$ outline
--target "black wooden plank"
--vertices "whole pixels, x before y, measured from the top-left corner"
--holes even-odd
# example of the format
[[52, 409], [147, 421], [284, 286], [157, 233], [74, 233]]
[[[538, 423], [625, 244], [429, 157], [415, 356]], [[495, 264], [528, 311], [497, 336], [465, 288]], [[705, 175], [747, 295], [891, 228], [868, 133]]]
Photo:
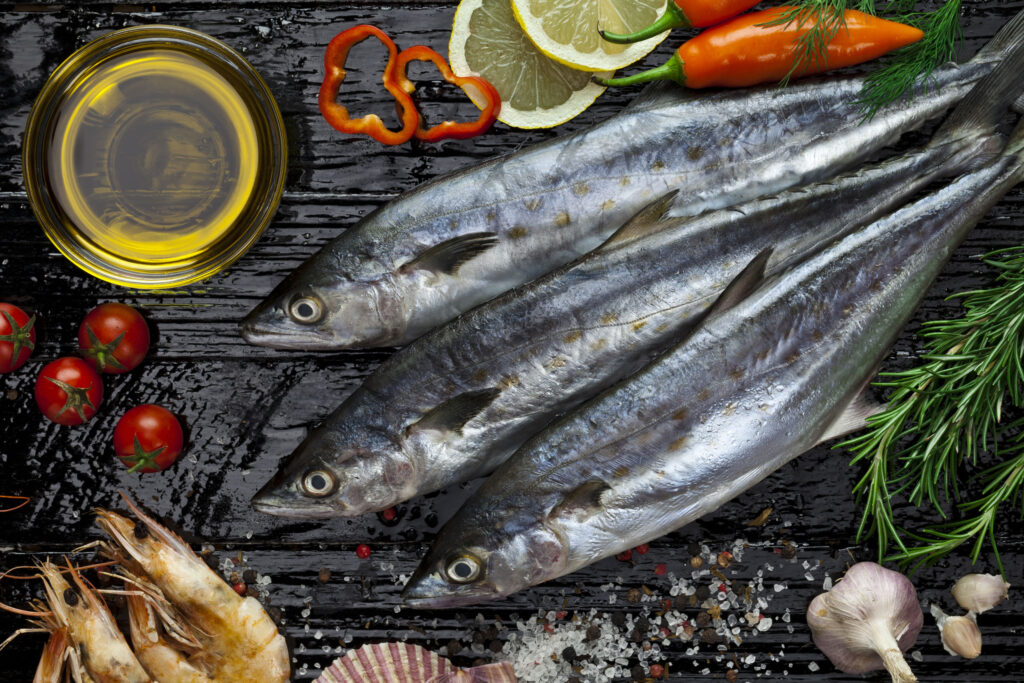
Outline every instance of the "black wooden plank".
[[[632, 92], [609, 93], [577, 120], [556, 131], [516, 132], [502, 126], [478, 140], [396, 148], [339, 136], [322, 121], [315, 108], [323, 46], [339, 29], [364, 20], [386, 28], [404, 45], [422, 42], [443, 50], [454, 3], [217, 2], [193, 0], [132, 5], [92, 2], [0, 6], [0, 298], [15, 301], [42, 314], [40, 348], [25, 371], [0, 378], [0, 468], [4, 491], [33, 496], [32, 505], [7, 517], [0, 538], [2, 568], [23, 564], [42, 552], [62, 553], [97, 536], [88, 511], [95, 505], [118, 506], [116, 489], [125, 489], [196, 545], [207, 541], [222, 559], [244, 554], [250, 566], [273, 577], [268, 592], [292, 644], [298, 681], [311, 679], [342, 647], [404, 637], [436, 649], [455, 637], [468, 648], [456, 661], [469, 665], [477, 656], [470, 648], [479, 613], [485, 624], [501, 618], [500, 640], [517, 632], [515, 621], [552, 610], [586, 615], [591, 609], [639, 614], [643, 606], [626, 603], [626, 592], [643, 584], [663, 594], [670, 584], [652, 570], [661, 561], [677, 576], [688, 576], [692, 541], [727, 550], [738, 537], [751, 543], [744, 560], [723, 571], [730, 579], [750, 583], [761, 570], [768, 584], [786, 584], [787, 590], [767, 593], [773, 628], [723, 655], [707, 644], [691, 655], [679, 643], [667, 647], [673, 680], [721, 679], [731, 658], [754, 656], [753, 666], [740, 664], [740, 679], [862, 680], [836, 672], [810, 642], [803, 613], [827, 574], [836, 579], [852, 559], [871, 559], [870, 549], [853, 542], [860, 511], [849, 493], [860, 471], [847, 467], [847, 454], [820, 447], [783, 468], [747, 494], [706, 518], [660, 540], [633, 566], [610, 559], [563, 579], [478, 608], [418, 613], [400, 609], [396, 576], [410, 573], [435, 531], [474, 484], [400, 505], [398, 522], [390, 525], [375, 517], [318, 523], [274, 519], [251, 512], [246, 501], [305, 434], [387, 356], [387, 350], [330, 354], [287, 353], [247, 346], [237, 337], [237, 322], [280, 278], [347, 225], [403, 190], [486, 157], [598, 121], [625, 105]], [[228, 272], [177, 292], [131, 292], [90, 279], [65, 261], [38, 231], [22, 193], [20, 138], [32, 99], [50, 70], [83, 43], [120, 26], [158, 21], [202, 29], [245, 53], [266, 78], [282, 106], [290, 136], [290, 169], [284, 202], [265, 238]], [[105, 409], [91, 422], [79, 428], [58, 428], [38, 416], [31, 394], [35, 375], [46, 361], [71, 352], [77, 323], [92, 304], [121, 299], [143, 307], [158, 336], [153, 356], [140, 370], [108, 382]], [[911, 332], [921, 321], [955, 315], [958, 307], [944, 296], [986, 281], [975, 257], [988, 249], [1017, 243], [1024, 224], [1024, 189], [1018, 188], [987, 218], [955, 256], [886, 363], [889, 369], [912, 364], [921, 345]], [[1024, 602], [1015, 591], [1007, 605], [981, 619], [986, 651], [973, 663], [956, 662], [942, 651], [930, 617], [918, 645], [924, 660], [913, 665], [923, 680], [1020, 681]], [[140, 479], [127, 475], [113, 459], [108, 439], [120, 413], [141, 402], [163, 402], [185, 417], [190, 454], [170, 472]], [[965, 52], [970, 53], [1024, 5], [1024, 0], [967, 5]], [[945, 589], [970, 566], [962, 552], [915, 576], [923, 599], [954, 607]], [[375, 88], [379, 54], [370, 49], [353, 52], [352, 98], [368, 109], [387, 109]], [[29, 681], [43, 639], [28, 635], [0, 654], [0, 681]], [[997, 533], [1011, 582], [1019, 583], [1024, 569], [1024, 544], [1019, 527], [1005, 522]], [[23, 582], [0, 581], [0, 602], [22, 604], [29, 593]], [[743, 526], [768, 505], [775, 510], [763, 528]], [[901, 504], [897, 513], [911, 525], [930, 517]], [[22, 618], [0, 615], [0, 635], [19, 627]], [[369, 561], [358, 560], [353, 548], [364, 541], [375, 549]], [[780, 559], [784, 539], [798, 548], [795, 560]], [[671, 47], [666, 44], [645, 63], [662, 62]], [[792, 612], [792, 634], [780, 621], [787, 608]], [[325, 585], [316, 579], [321, 567], [332, 573]], [[446, 107], [458, 99], [444, 92]], [[980, 568], [994, 568], [987, 555]]]

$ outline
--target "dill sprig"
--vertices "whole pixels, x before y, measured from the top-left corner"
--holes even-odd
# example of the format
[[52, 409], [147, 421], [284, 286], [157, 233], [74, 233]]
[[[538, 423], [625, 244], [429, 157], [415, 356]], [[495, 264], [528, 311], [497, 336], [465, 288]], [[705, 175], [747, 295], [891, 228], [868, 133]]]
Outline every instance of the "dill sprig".
[[[993, 287], [956, 294], [963, 301], [964, 315], [961, 319], [925, 322], [920, 333], [927, 347], [922, 364], [905, 371], [882, 373], [879, 385], [890, 389], [888, 409], [869, 419], [867, 431], [839, 445], [853, 451], [853, 463], [867, 461], [868, 468], [853, 490], [866, 504], [857, 536], [875, 535], [880, 558], [894, 543], [898, 549], [888, 559], [917, 563], [928, 562], [973, 539], [972, 560], [978, 558], [985, 539], [989, 539], [995, 551], [994, 528], [1002, 504], [1019, 505], [1024, 473], [1024, 419], [1002, 425], [1004, 406], [1024, 408], [1024, 245], [987, 254], [983, 261], [998, 272]], [[909, 535], [919, 544], [908, 546], [901, 537], [893, 515], [892, 497], [901, 493], [917, 506], [927, 501], [944, 516], [943, 504], [961, 499], [958, 473], [964, 463], [976, 468], [985, 452], [1000, 461], [979, 474], [982, 498], [956, 505], [962, 519]]]
[[952, 59], [955, 54], [955, 48], [962, 38], [962, 30], [960, 24], [961, 0], [947, 0], [940, 8], [930, 13], [907, 13], [893, 17], [897, 21], [915, 26], [924, 32], [924, 37], [919, 41], [896, 52], [882, 68], [867, 77], [860, 102], [869, 118], [882, 107], [907, 95], [911, 96], [927, 90], [929, 76], [936, 67]]
[[885, 65], [867, 78], [859, 103], [869, 119], [882, 107], [907, 95], [912, 96], [928, 87], [927, 79], [934, 69], [954, 56], [956, 46], [962, 36], [960, 21], [962, 0], [945, 0], [944, 4], [933, 12], [915, 12], [916, 0], [891, 0], [885, 3], [880, 13], [875, 0], [794, 0], [790, 8], [765, 26], [795, 24], [798, 28], [809, 27], [796, 41], [796, 53], [793, 66], [783, 80], [782, 85], [812, 64], [825, 64], [827, 60], [827, 46], [845, 25], [844, 10], [853, 9], [872, 14], [884, 14], [885, 18], [916, 26], [925, 33], [920, 41], [897, 51], [887, 58]]

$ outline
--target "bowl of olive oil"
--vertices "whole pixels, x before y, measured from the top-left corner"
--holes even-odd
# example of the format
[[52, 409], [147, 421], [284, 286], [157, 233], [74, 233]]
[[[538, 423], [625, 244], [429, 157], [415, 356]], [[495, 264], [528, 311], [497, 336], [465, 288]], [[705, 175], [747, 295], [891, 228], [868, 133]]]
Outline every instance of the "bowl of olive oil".
[[251, 65], [230, 47], [200, 32], [173, 26], [137, 26], [109, 33], [78, 50], [53, 72], [34, 103], [26, 128], [23, 151], [24, 178], [31, 205], [46, 235], [71, 262], [98, 278], [124, 286], [149, 289], [176, 287], [202, 280], [234, 263], [260, 236], [278, 208], [286, 174], [287, 142], [281, 115], [269, 88]]

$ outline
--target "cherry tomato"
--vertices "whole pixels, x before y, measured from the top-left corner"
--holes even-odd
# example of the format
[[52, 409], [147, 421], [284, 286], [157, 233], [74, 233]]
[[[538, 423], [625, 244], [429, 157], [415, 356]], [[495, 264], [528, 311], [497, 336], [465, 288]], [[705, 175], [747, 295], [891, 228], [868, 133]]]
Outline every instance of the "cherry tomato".
[[174, 463], [182, 451], [184, 442], [183, 433], [180, 423], [172, 413], [163, 407], [152, 404], [144, 404], [131, 409], [122, 416], [114, 430], [114, 446], [116, 455], [131, 473], [137, 471], [145, 473], [162, 471]]
[[79, 329], [78, 340], [81, 352], [88, 362], [101, 372], [113, 374], [125, 373], [137, 367], [145, 357], [150, 347], [150, 333], [146, 321], [136, 309], [121, 303], [105, 303], [95, 308], [86, 315]]
[[47, 364], [40, 373], [35, 385], [35, 398], [40, 409], [47, 418], [56, 423], [66, 425], [79, 425], [92, 418], [103, 401], [103, 386], [101, 376], [87, 363], [78, 357], [64, 357]]
[[36, 319], [34, 315], [30, 317], [18, 307], [7, 303], [0, 303], [0, 373], [9, 373], [21, 367], [30, 357], [35, 346], [36, 335], [34, 325]]

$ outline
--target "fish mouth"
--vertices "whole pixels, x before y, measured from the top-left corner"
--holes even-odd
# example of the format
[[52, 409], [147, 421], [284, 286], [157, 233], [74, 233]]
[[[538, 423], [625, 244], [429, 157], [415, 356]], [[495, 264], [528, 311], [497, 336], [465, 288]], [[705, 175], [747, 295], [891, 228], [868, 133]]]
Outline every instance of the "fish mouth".
[[283, 350], [316, 351], [329, 351], [338, 350], [339, 345], [312, 331], [306, 332], [294, 329], [285, 330], [259, 319], [260, 309], [257, 309], [240, 323], [240, 334], [246, 342], [254, 345]]
[[441, 578], [436, 572], [420, 574], [419, 569], [410, 579], [402, 593], [403, 604], [414, 609], [432, 609], [462, 607], [502, 598], [493, 589], [485, 585], [470, 585], [454, 586]]
[[279, 517], [299, 519], [328, 519], [345, 515], [345, 510], [347, 506], [339, 501], [333, 500], [318, 499], [308, 502], [304, 500], [298, 503], [291, 502], [275, 492], [278, 488], [276, 479], [273, 479], [254, 495], [250, 501], [252, 508], [261, 513]]

